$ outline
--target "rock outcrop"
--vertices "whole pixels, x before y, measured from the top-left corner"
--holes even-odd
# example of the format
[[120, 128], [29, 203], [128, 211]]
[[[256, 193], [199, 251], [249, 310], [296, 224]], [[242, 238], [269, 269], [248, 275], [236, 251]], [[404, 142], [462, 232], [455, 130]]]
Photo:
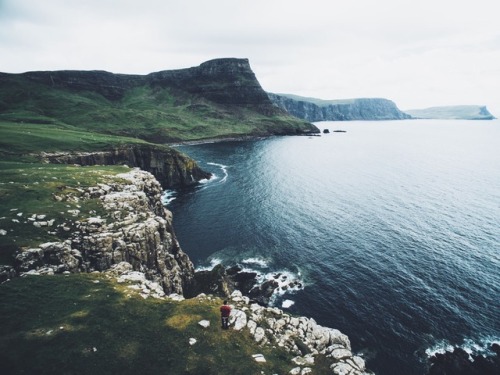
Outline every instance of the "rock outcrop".
[[161, 285], [166, 294], [177, 293], [181, 295], [190, 284], [194, 274], [194, 268], [188, 257], [181, 249], [173, 231], [171, 213], [162, 206], [161, 199], [162, 189], [159, 183], [150, 173], [133, 168], [130, 173], [117, 175], [123, 182], [87, 188], [83, 193], [83, 197], [99, 199], [108, 213], [108, 217], [92, 217], [76, 222], [74, 231], [68, 240], [61, 242], [44, 243], [35, 248], [27, 249], [17, 254], [15, 268], [18, 273], [50, 274], [68, 272], [81, 272], [104, 271], [121, 262], [130, 263], [132, 270], [144, 273], [146, 278]]
[[398, 120], [411, 118], [411, 116], [399, 110], [394, 102], [386, 99], [378, 98], [364, 98], [344, 100], [323, 100], [292, 95], [267, 93], [269, 97], [275, 105], [285, 110], [290, 114], [301, 119], [312, 122], [327, 121], [373, 120]]
[[271, 102], [251, 69], [248, 59], [222, 58], [204, 62], [200, 66], [184, 69], [164, 71], [152, 73], [147, 76], [150, 83], [153, 87], [172, 87], [207, 99], [213, 102], [226, 105], [242, 107], [249, 107], [265, 115], [272, 115], [282, 113]]
[[266, 307], [256, 304], [250, 304], [249, 297], [244, 297], [240, 291], [234, 291], [230, 297], [233, 304], [230, 319], [230, 324], [233, 330], [248, 330], [257, 344], [283, 348], [296, 356], [293, 360], [294, 364], [300, 367], [294, 369], [296, 374], [309, 373], [307, 369], [314, 365], [315, 357], [320, 354], [325, 356], [331, 363], [330, 368], [332, 374], [341, 375], [367, 375], [372, 374], [366, 367], [364, 359], [352, 353], [349, 338], [338, 330], [319, 325], [311, 318], [292, 316], [275, 307]]
[[201, 180], [210, 178], [211, 174], [202, 170], [193, 159], [170, 148], [151, 145], [132, 145], [113, 149], [108, 151], [92, 152], [78, 152], [42, 153], [39, 157], [44, 161], [52, 163], [61, 164], [98, 165], [120, 165], [124, 164], [133, 167], [138, 167], [153, 174], [164, 188], [175, 188], [189, 186], [194, 184]]

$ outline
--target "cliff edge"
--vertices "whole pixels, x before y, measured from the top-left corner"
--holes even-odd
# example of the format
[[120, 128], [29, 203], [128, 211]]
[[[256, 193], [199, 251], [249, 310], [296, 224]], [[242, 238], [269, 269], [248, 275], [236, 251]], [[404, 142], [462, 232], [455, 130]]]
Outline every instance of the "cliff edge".
[[173, 142], [241, 136], [261, 136], [298, 134], [319, 131], [314, 125], [291, 116], [273, 105], [251, 69], [248, 59], [223, 58], [207, 61], [196, 67], [156, 72], [145, 75], [116, 74], [103, 71], [39, 71], [16, 74], [0, 73], [0, 120], [18, 123], [33, 123], [47, 125], [67, 125], [95, 133], [132, 137], [158, 144]]
[[[55, 227], [54, 232], [72, 230], [70, 237], [65, 241], [44, 243], [34, 247], [20, 250], [15, 257], [14, 272], [21, 274], [50, 274], [68, 272], [76, 273], [81, 272], [104, 271], [119, 263], [124, 262], [131, 264], [133, 270], [143, 272], [147, 279], [160, 285], [166, 294], [176, 293], [182, 294], [189, 285], [194, 276], [194, 268], [189, 258], [181, 249], [173, 231], [171, 213], [162, 206], [161, 199], [162, 189], [158, 181], [150, 173], [134, 168], [130, 172], [117, 175], [114, 181], [54, 195], [54, 200], [72, 202], [82, 202], [88, 199], [95, 199], [100, 201], [107, 214], [103, 216], [88, 217], [71, 222], [70, 217], [63, 223], [56, 223], [44, 215], [37, 215], [32, 219], [33, 226], [47, 226], [48, 222]], [[9, 275], [14, 271], [10, 268], [3, 270]]]

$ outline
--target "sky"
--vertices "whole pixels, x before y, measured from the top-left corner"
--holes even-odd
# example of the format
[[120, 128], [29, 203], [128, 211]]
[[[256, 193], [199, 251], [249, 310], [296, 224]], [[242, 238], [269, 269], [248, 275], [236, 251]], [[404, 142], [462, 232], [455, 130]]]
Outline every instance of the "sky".
[[338, 99], [377, 97], [393, 100], [401, 110], [450, 105], [486, 105], [493, 114], [500, 118], [500, 26], [497, 0], [309, 0], [305, 1], [285, 0], [46, 0], [0, 0], [0, 72], [16, 73], [39, 70], [104, 70], [116, 73], [139, 74], [197, 66], [210, 59], [228, 57], [247, 58], [262, 87], [269, 92], [286, 93], [323, 99]]

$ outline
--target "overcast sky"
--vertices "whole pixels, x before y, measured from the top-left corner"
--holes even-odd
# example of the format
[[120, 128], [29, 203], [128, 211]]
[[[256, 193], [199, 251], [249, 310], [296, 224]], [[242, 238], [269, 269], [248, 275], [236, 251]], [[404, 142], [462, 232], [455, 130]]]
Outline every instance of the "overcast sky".
[[155, 71], [192, 67], [212, 58], [227, 57], [248, 58], [255, 74], [266, 91], [330, 99], [341, 99], [361, 97], [381, 97], [393, 100], [402, 109], [464, 104], [486, 105], [495, 116], [500, 117], [500, 16], [497, 0], [309, 0], [305, 1], [285, 0], [81, 0], [0, 0], [0, 71], [14, 73], [37, 70], [106, 70], [111, 72], [145, 74]]

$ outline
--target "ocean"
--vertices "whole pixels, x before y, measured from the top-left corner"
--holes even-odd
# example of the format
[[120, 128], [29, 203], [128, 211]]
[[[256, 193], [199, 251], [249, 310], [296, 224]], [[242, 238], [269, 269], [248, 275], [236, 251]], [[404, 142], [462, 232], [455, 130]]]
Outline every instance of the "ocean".
[[487, 347], [494, 342], [500, 342], [500, 121], [405, 120], [368, 122], [323, 122], [315, 124], [321, 129], [328, 128], [332, 133], [319, 136], [275, 137], [261, 140], [221, 142], [175, 147], [197, 160], [202, 168], [213, 173], [214, 177], [190, 189], [166, 192], [165, 202], [174, 215], [174, 227], [181, 246], [199, 270], [220, 263], [230, 266], [237, 263], [258, 273], [263, 280], [278, 275], [280, 279], [300, 281], [302, 287], [280, 290], [273, 298], [273, 304], [291, 313], [312, 317], [321, 325], [337, 328], [349, 336], [354, 351], [366, 359], [368, 367], [379, 375], [423, 375], [433, 354], [460, 346], [470, 352], [487, 354]]

